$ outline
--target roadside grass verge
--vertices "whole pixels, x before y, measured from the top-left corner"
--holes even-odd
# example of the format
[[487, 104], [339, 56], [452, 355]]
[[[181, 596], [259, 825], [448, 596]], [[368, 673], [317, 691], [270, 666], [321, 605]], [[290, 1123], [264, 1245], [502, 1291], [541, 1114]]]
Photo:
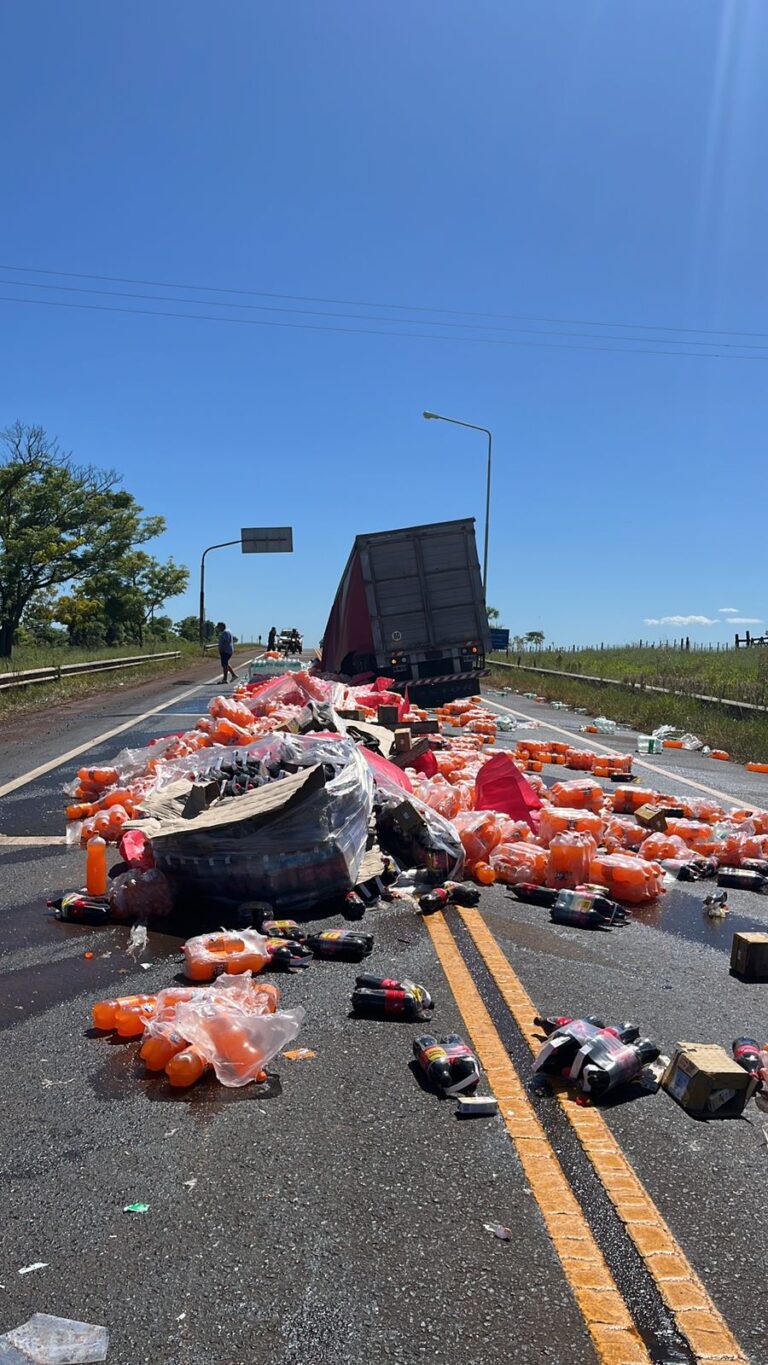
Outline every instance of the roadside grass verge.
[[696, 735], [712, 748], [724, 749], [738, 762], [768, 762], [768, 717], [748, 718], [722, 706], [698, 702], [689, 697], [660, 696], [603, 684], [549, 676], [524, 669], [494, 669], [491, 661], [490, 682], [495, 687], [512, 687], [519, 692], [531, 691], [550, 700], [561, 700], [573, 706], [586, 708], [588, 716], [604, 715], [618, 722], [623, 722], [646, 733], [664, 723]]
[[[0, 720], [15, 715], [56, 708], [63, 701], [84, 696], [124, 690], [127, 686], [178, 672], [192, 661], [199, 662], [199, 653], [188, 655], [184, 653], [181, 659], [156, 661], [113, 672], [97, 672], [64, 677], [58, 681], [0, 691]], [[24, 664], [25, 668], [53, 666], [49, 663]], [[113, 657], [127, 657], [117, 650]], [[67, 657], [67, 663], [80, 661]], [[212, 672], [215, 661], [209, 660]], [[98, 656], [102, 658], [110, 657], [105, 653]]]
[[716, 651], [627, 646], [601, 649], [543, 650], [511, 655], [526, 665], [649, 684], [687, 693], [693, 692], [763, 705], [768, 704], [768, 649], [757, 647]]

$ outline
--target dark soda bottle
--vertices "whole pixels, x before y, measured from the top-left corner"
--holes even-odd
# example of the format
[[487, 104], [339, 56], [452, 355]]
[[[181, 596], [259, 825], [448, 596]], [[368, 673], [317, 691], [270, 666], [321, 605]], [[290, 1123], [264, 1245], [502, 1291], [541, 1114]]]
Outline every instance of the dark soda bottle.
[[550, 912], [550, 919], [552, 923], [574, 927], [598, 930], [610, 929], [610, 921], [606, 919], [587, 903], [583, 908], [574, 905], [561, 907], [557, 905], [553, 906]]
[[422, 913], [429, 914], [444, 908], [449, 899], [447, 890], [442, 887], [436, 887], [431, 891], [419, 897], [419, 908]]
[[444, 1046], [440, 1044], [436, 1038], [430, 1035], [421, 1035], [413, 1040], [413, 1052], [427, 1078], [432, 1085], [444, 1091], [448, 1090], [452, 1084], [452, 1073], [448, 1054]]
[[707, 859], [697, 856], [685, 859], [661, 859], [661, 867], [677, 880], [687, 882], [713, 877], [717, 874], [719, 864], [713, 859]]
[[366, 902], [357, 891], [353, 890], [346, 893], [344, 897], [343, 910], [344, 915], [349, 919], [361, 919], [365, 913], [366, 907]]
[[559, 1074], [570, 1067], [582, 1045], [587, 1041], [598, 1034], [602, 1026], [587, 1017], [582, 1019], [571, 1019], [568, 1023], [553, 1030], [535, 1058], [533, 1065], [534, 1071], [549, 1074]]
[[[570, 923], [582, 923], [578, 917], [592, 911], [605, 922], [626, 922], [627, 914], [624, 908], [597, 891], [585, 888], [573, 890], [548, 888], [528, 883], [521, 883], [510, 888], [516, 898], [527, 903], [534, 904], [546, 907], [563, 917], [555, 922]], [[591, 927], [594, 923], [594, 919], [586, 922]]]
[[292, 919], [279, 920], [273, 919], [265, 919], [261, 926], [261, 932], [269, 937], [288, 940], [303, 943], [306, 937], [304, 930]]
[[359, 931], [341, 930], [330, 930], [307, 936], [307, 945], [316, 956], [322, 958], [332, 958], [350, 961], [360, 961], [373, 950], [373, 935]]
[[647, 1038], [627, 1044], [606, 1029], [602, 1034], [585, 1045], [580, 1051], [572, 1066], [569, 1079], [579, 1080], [582, 1090], [588, 1094], [599, 1097], [621, 1084], [627, 1084], [637, 1077], [643, 1066], [659, 1057], [660, 1049]]
[[433, 1004], [432, 998], [426, 988], [407, 979], [401, 981], [391, 978], [382, 978], [370, 973], [364, 973], [356, 976], [356, 986], [365, 990], [406, 992], [418, 994], [424, 1009], [433, 1009]]
[[312, 959], [312, 953], [306, 945], [285, 939], [272, 937], [266, 940], [265, 946], [270, 958], [270, 966], [276, 969], [293, 970], [298, 967], [307, 966]]
[[717, 878], [718, 886], [730, 887], [748, 890], [761, 894], [768, 894], [768, 878], [757, 872], [747, 869], [725, 867], [720, 869]]
[[111, 913], [109, 903], [107, 898], [89, 896], [80, 892], [68, 892], [59, 898], [47, 900], [48, 907], [54, 910], [56, 918], [63, 921], [94, 925], [101, 925], [111, 922]]
[[741, 870], [748, 870], [756, 872], [764, 876], [768, 876], [768, 860], [757, 858], [743, 858], [740, 863]]
[[449, 1060], [451, 1075], [451, 1084], [447, 1092], [451, 1095], [474, 1089], [480, 1080], [480, 1070], [479, 1063], [475, 1055], [461, 1037], [457, 1035], [448, 1035], [442, 1041]]
[[444, 888], [448, 893], [450, 901], [457, 905], [465, 907], [473, 907], [479, 903], [480, 895], [480, 888], [473, 883], [469, 882], [458, 883], [449, 881], [444, 883]]
[[414, 986], [410, 989], [377, 989], [357, 987], [352, 994], [352, 1007], [356, 1013], [374, 1017], [413, 1019], [423, 1018], [430, 1008], [429, 996], [425, 1001], [418, 986]]
[[760, 1044], [755, 1040], [744, 1036], [733, 1041], [732, 1050], [734, 1059], [751, 1075], [757, 1075], [761, 1068], [762, 1064]]

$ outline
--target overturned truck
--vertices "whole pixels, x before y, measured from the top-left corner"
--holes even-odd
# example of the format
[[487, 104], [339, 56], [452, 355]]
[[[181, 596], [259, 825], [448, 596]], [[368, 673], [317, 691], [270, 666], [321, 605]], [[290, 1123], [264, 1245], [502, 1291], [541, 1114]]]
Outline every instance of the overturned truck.
[[384, 673], [417, 704], [429, 705], [471, 695], [477, 691], [489, 643], [486, 609], [475, 540], [474, 519], [468, 518], [357, 536], [343, 573], [323, 638], [321, 668], [324, 673], [346, 679]]

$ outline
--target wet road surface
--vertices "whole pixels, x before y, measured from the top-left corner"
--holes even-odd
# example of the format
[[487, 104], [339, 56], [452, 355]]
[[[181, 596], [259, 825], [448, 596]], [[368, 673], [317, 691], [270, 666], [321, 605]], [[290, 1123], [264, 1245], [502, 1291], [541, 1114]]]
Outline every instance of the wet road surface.
[[[466, 1121], [420, 1085], [410, 1065], [412, 1039], [424, 1026], [352, 1020], [347, 1016], [355, 966], [321, 962], [294, 976], [275, 976], [287, 1005], [304, 1004], [308, 1015], [296, 1043], [318, 1053], [305, 1062], [274, 1061], [269, 1086], [230, 1092], [208, 1080], [180, 1094], [143, 1072], [134, 1045], [89, 1034], [89, 1005], [102, 995], [156, 990], [174, 981], [180, 940], [151, 934], [143, 968], [125, 953], [127, 931], [60, 925], [43, 909], [49, 892], [82, 882], [83, 856], [60, 845], [9, 846], [0, 851], [0, 1010], [6, 1080], [0, 1122], [3, 1233], [0, 1257], [0, 1331], [39, 1310], [106, 1324], [111, 1331], [110, 1365], [218, 1365], [441, 1361], [668, 1362], [724, 1358], [729, 1342], [703, 1336], [693, 1303], [674, 1314], [658, 1291], [658, 1280], [628, 1234], [572, 1123], [552, 1093], [526, 1092], [543, 1134], [542, 1170], [553, 1153], [577, 1202], [563, 1241], [552, 1237], [553, 1193], [499, 1117]], [[638, 912], [628, 929], [599, 935], [551, 925], [545, 911], [514, 901], [502, 886], [484, 891], [479, 916], [538, 1011], [632, 1019], [668, 1053], [678, 1038], [729, 1044], [740, 1033], [766, 1038], [766, 985], [746, 985], [728, 974], [733, 929], [768, 928], [768, 899], [733, 891], [727, 921], [709, 922], [700, 910], [705, 888], [675, 885], [657, 905]], [[673, 1249], [657, 1253], [672, 1267], [676, 1248], [687, 1258], [751, 1365], [768, 1361], [759, 1269], [768, 1255], [768, 1218], [761, 1195], [768, 1156], [761, 1116], [752, 1104], [742, 1120], [696, 1123], [664, 1094], [636, 1093], [602, 1110], [607, 1128], [670, 1231]], [[455, 997], [429, 927], [402, 906], [366, 914], [377, 945], [365, 968], [424, 981], [436, 996], [435, 1032], [466, 1032], [461, 992]], [[531, 1050], [464, 918], [452, 910], [443, 921], [518, 1078], [529, 1082]], [[78, 764], [73, 760], [0, 797], [1, 835], [60, 837], [62, 788]], [[638, 781], [682, 792], [681, 777], [732, 793], [735, 803], [768, 804], [764, 778], [697, 756], [667, 750]], [[176, 687], [136, 707], [168, 706], [87, 755], [92, 764], [194, 721], [216, 689], [207, 687], [181, 701]], [[627, 1310], [631, 1332], [609, 1322], [609, 1291], [588, 1287], [578, 1298], [579, 1254], [567, 1252], [568, 1228], [579, 1212], [596, 1249], [580, 1270], [603, 1263]], [[123, 722], [106, 700], [78, 721], [78, 735], [46, 739], [26, 760], [31, 768]], [[572, 732], [584, 719], [513, 696], [488, 699]], [[25, 764], [17, 753], [0, 756], [0, 785], [23, 775]], [[633, 750], [635, 737], [582, 736], [582, 742]], [[489, 1235], [483, 1224], [500, 1223], [513, 1231], [509, 1243]], [[150, 1204], [146, 1215], [122, 1213], [135, 1200]], [[17, 1271], [37, 1260], [47, 1267], [22, 1277]]]

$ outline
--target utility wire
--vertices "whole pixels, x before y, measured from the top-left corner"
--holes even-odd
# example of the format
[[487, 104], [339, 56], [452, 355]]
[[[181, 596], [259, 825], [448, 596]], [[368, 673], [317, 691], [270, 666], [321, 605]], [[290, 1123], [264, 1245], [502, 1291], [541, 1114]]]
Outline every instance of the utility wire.
[[305, 302], [356, 307], [371, 307], [395, 309], [406, 312], [437, 313], [446, 316], [485, 317], [500, 320], [537, 322], [549, 324], [618, 328], [622, 327], [645, 331], [683, 332], [695, 335], [764, 337], [768, 339], [768, 332], [704, 328], [673, 327], [668, 325], [602, 321], [579, 318], [566, 318], [452, 309], [395, 303], [295, 295], [239, 288], [188, 284], [124, 277], [115, 277], [67, 271], [54, 271], [15, 265], [0, 265], [0, 269], [28, 274], [54, 275], [64, 278], [90, 279], [110, 283], [120, 283], [210, 293], [239, 294], [245, 296], [277, 299], [292, 302]]
[[368, 328], [353, 328], [261, 319], [223, 317], [209, 314], [179, 313], [166, 310], [123, 308], [113, 305], [79, 303], [57, 300], [30, 299], [0, 295], [0, 301], [37, 306], [108, 312], [140, 316], [175, 318], [219, 323], [311, 331], [389, 337], [412, 340], [478, 344], [482, 345], [524, 348], [564, 349], [572, 351], [595, 351], [627, 355], [637, 354], [705, 359], [725, 359], [737, 361], [767, 361], [768, 355], [738, 355], [730, 353], [654, 349], [646, 347], [572, 345], [566, 342], [541, 342], [503, 338], [476, 337], [392, 331]]
[[[449, 327], [460, 330], [489, 331], [538, 336], [553, 336], [624, 342], [639, 342], [669, 346], [682, 343], [673, 339], [567, 331], [563, 332], [521, 327], [502, 327], [470, 323], [456, 323], [397, 317], [390, 318], [374, 314], [329, 312], [324, 310], [283, 308], [275, 305], [244, 304], [231, 301], [225, 302], [178, 298], [162, 295], [98, 289], [79, 286], [51, 285], [43, 283], [0, 279], [0, 286], [13, 286], [85, 294], [131, 300], [149, 301], [220, 308], [235, 308], [242, 310], [328, 318], [336, 320], [371, 321], [410, 326]], [[768, 349], [768, 341], [762, 345], [740, 343], [693, 340], [683, 344], [699, 347], [721, 346], [730, 349], [753, 350], [761, 351]], [[484, 338], [465, 338], [476, 340]]]

